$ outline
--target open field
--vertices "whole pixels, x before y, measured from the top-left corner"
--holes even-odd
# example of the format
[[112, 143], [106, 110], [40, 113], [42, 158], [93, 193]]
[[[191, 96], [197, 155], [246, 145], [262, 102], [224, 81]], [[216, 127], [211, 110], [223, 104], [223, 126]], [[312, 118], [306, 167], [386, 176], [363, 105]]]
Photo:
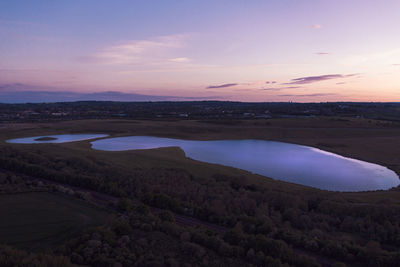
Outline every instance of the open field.
[[[15, 124], [3, 124], [0, 130], [0, 138], [4, 140], [12, 138], [40, 135], [71, 133], [110, 133], [110, 137], [136, 135], [145, 135], [174, 138], [202, 140], [235, 139], [255, 139], [281, 141], [311, 146], [342, 155], [386, 166], [400, 174], [400, 123], [360, 119], [345, 119], [328, 117], [326, 118], [304, 118], [288, 119], [213, 121], [190, 121], [186, 120], [176, 121], [118, 120], [85, 120], [67, 121], [55, 123]], [[13, 146], [24, 151], [40, 151], [52, 154], [57, 158], [74, 157], [78, 154], [99, 158], [108, 166], [119, 166], [131, 171], [136, 168], [151, 168], [155, 167], [170, 168], [178, 166], [204, 179], [217, 173], [236, 176], [245, 176], [253, 182], [268, 184], [278, 187], [284, 185], [287, 189], [300, 190], [315, 190], [311, 188], [268, 179], [232, 168], [209, 164], [195, 161], [185, 158], [183, 151], [177, 148], [167, 148], [143, 151], [110, 152], [96, 151], [90, 150], [90, 140], [86, 141], [61, 144], [17, 145]], [[400, 197], [397, 192], [386, 191], [367, 194], [378, 203], [382, 197], [386, 199], [400, 203]], [[365, 193], [344, 193], [352, 198], [357, 198], [357, 201], [364, 201]]]
[[[10, 138], [47, 134], [76, 133], [88, 132], [97, 133], [107, 133], [112, 136], [135, 135], [146, 135], [164, 137], [202, 140], [231, 139], [256, 139], [282, 141], [312, 146], [339, 154], [387, 166], [400, 174], [400, 124], [392, 122], [360, 119], [343, 119], [326, 117], [328, 118], [310, 118], [228, 121], [160, 121], [130, 120], [95, 120], [69, 121], [54, 123], [22, 124], [3, 124], [0, 128], [0, 138], [4, 140]], [[69, 147], [76, 144], [64, 144]]]
[[2, 219], [0, 221], [0, 243], [11, 245], [15, 247], [35, 251], [51, 248], [60, 245], [67, 240], [78, 235], [82, 230], [86, 228], [104, 224], [109, 218], [108, 213], [92, 206], [80, 200], [60, 194], [43, 192], [35, 192], [33, 193], [5, 194], [0, 195], [0, 211]]

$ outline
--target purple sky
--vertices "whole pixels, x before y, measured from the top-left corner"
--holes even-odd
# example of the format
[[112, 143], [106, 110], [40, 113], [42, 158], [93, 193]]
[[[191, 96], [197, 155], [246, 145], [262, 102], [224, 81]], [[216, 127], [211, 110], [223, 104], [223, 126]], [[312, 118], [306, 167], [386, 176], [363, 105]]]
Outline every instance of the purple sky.
[[191, 97], [210, 99], [255, 101], [400, 101], [400, 0], [304, 0], [300, 1], [288, 0], [173, 1], [169, 0], [126, 1], [90, 0], [34, 0], [1, 0], [0, 8], [0, 90], [4, 92], [0, 97], [9, 96], [9, 91], [43, 91], [88, 93], [110, 91], [145, 95]]

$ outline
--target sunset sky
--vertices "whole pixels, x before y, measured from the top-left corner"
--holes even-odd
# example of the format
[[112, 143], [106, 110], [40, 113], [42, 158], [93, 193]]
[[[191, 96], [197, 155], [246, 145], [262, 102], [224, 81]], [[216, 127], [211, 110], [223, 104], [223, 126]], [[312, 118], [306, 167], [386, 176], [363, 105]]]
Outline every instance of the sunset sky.
[[296, 101], [300, 102], [331, 101], [400, 101], [400, 0], [394, 0], [233, 0], [181, 0], [112, 1], [106, 0], [34, 0], [0, 0], [0, 90], [72, 92], [87, 93], [108, 91], [163, 96], [195, 97], [207, 99], [248, 101]]

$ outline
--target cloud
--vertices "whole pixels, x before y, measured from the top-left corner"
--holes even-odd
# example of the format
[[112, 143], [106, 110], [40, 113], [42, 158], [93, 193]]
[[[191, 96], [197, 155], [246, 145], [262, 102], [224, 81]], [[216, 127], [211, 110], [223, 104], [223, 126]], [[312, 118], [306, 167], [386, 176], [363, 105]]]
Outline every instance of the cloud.
[[335, 79], [339, 79], [353, 77], [358, 75], [360, 74], [350, 74], [346, 75], [338, 74], [332, 74], [328, 75], [312, 76], [311, 76], [292, 79], [291, 82], [283, 84], [309, 84], [311, 83], [323, 81]]
[[189, 97], [179, 96], [146, 95], [133, 93], [126, 93], [114, 91], [110, 91], [90, 93], [83, 93], [68, 91], [61, 91], [57, 92], [53, 91], [32, 91], [28, 90], [24, 91], [18, 91], [0, 90], [0, 103], [31, 103], [54, 102], [63, 102], [86, 101], [108, 101], [131, 102], [154, 101], [179, 101], [202, 100], [217, 100], [224, 99], [224, 97], [220, 96]]
[[185, 57], [176, 57], [178, 58], [173, 58], [169, 59], [169, 61], [173, 62], [182, 63], [191, 61], [188, 59], [190, 58]]
[[314, 29], [320, 29], [324, 27], [320, 24], [315, 24], [311, 27]]
[[172, 50], [180, 48], [184, 46], [185, 35], [168, 35], [145, 40], [135, 40], [129, 41], [116, 45], [106, 47], [94, 54], [86, 57], [81, 58], [82, 61], [90, 63], [111, 64], [116, 64], [120, 65], [127, 64], [139, 64], [145, 62], [150, 63], [162, 61], [184, 62], [188, 60], [186, 57], [176, 57], [169, 60], [165, 56], [170, 54]]
[[48, 86], [42, 86], [30, 84], [18, 83], [6, 83], [4, 84], [0, 84], [0, 93], [5, 92], [12, 92], [31, 91], [49, 91], [53, 90], [53, 88]]
[[206, 87], [206, 89], [210, 89], [221, 88], [232, 87], [238, 85], [237, 83], [226, 83], [228, 84], [217, 85], [213, 85]]
[[235, 89], [235, 91], [254, 91], [257, 89], [244, 88], [246, 89]]
[[271, 87], [273, 88], [263, 88], [260, 90], [271, 91], [279, 91], [283, 89], [281, 88], [275, 88]]
[[277, 96], [284, 97], [312, 97], [327, 96], [338, 95], [334, 93], [315, 93], [311, 94], [282, 94]]
[[329, 55], [332, 53], [326, 52], [318, 52], [314, 54], [318, 55]]
[[294, 89], [303, 88], [300, 86], [290, 86], [288, 87], [284, 87], [268, 88], [263, 88], [260, 90], [273, 91], [278, 91], [288, 89]]
[[274, 81], [267, 81], [264, 83], [269, 84], [274, 84], [278, 82]]
[[394, 66], [400, 66], [400, 64], [391, 64]]

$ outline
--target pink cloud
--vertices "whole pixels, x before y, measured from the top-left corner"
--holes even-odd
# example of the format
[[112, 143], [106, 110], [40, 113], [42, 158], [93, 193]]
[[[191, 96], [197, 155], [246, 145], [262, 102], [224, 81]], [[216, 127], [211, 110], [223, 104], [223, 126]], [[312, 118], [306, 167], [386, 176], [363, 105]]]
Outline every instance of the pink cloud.
[[228, 84], [216, 85], [212, 85], [207, 87], [207, 89], [221, 88], [232, 87], [238, 85], [237, 83], [226, 83]]
[[353, 77], [358, 75], [360, 74], [350, 74], [346, 75], [338, 74], [332, 74], [328, 75], [312, 76], [298, 78], [292, 79], [291, 82], [284, 84], [306, 84], [323, 81], [335, 79], [339, 79]]
[[109, 46], [89, 56], [81, 58], [84, 61], [90, 63], [94, 63], [118, 65], [123, 65], [139, 63], [150, 63], [163, 61], [178, 62], [186, 62], [189, 60], [185, 57], [178, 57], [170, 59], [166, 58], [170, 53], [171, 50], [183, 47], [185, 35], [169, 35], [167, 36], [163, 36], [151, 39], [141, 40], [135, 40], [129, 41], [116, 45]]

